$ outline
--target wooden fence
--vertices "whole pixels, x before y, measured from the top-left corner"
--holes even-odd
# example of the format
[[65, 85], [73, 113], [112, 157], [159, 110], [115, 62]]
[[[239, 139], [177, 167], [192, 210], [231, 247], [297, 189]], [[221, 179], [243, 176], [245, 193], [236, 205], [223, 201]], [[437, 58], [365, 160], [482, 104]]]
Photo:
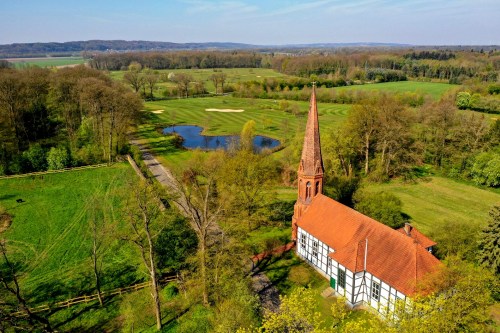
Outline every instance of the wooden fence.
[[[88, 295], [81, 296], [58, 302], [50, 304], [41, 305], [36, 307], [30, 308], [31, 313], [37, 313], [51, 310], [61, 308], [67, 308], [79, 304], [84, 303], [88, 303], [99, 299], [97, 292], [96, 294]], [[101, 297], [104, 298], [110, 297], [127, 293], [143, 289], [151, 285], [150, 281], [125, 287], [101, 292]], [[174, 281], [178, 280], [176, 276], [170, 276], [164, 278], [159, 281], [161, 283], [165, 283]], [[12, 313], [12, 316], [19, 317], [25, 317], [27, 316], [26, 312], [22, 311], [19, 311]]]
[[0, 179], [17, 178], [19, 178], [31, 176], [35, 176], [49, 174], [59, 173], [63, 172], [80, 170], [96, 168], [104, 167], [109, 166], [108, 164], [104, 163], [103, 164], [99, 164], [84, 166], [68, 168], [61, 169], [55, 170], [51, 170], [36, 172], [20, 174], [12, 175], [8, 175], [0, 176]]

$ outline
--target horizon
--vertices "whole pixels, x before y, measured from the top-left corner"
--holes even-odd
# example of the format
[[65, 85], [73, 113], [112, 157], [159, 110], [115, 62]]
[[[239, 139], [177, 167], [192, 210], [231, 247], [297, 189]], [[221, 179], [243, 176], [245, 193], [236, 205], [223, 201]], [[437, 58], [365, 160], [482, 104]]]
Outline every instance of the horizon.
[[93, 0], [75, 5], [70, 1], [55, 0], [44, 2], [28, 0], [21, 2], [7, 2], [0, 14], [0, 29], [10, 32], [0, 36], [0, 44], [35, 43], [58, 43], [93, 40], [160, 41], [179, 43], [205, 43], [209, 42], [238, 43], [265, 46], [281, 46], [301, 44], [368, 43], [395, 44], [408, 44], [414, 46], [477, 45], [500, 45], [500, 19], [500, 2], [493, 0], [448, 0], [437, 2], [430, 0], [354, 0], [348, 3], [337, 0], [318, 0], [307, 2], [278, 0], [268, 3], [264, 1], [237, 1], [179, 0], [165, 2], [152, 0], [138, 4], [132, 0], [111, 0], [103, 3]]

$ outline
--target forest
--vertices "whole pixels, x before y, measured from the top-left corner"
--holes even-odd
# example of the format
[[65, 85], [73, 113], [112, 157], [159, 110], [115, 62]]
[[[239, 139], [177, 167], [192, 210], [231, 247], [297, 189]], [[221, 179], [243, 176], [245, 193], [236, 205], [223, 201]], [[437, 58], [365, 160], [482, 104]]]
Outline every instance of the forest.
[[[322, 151], [325, 168], [325, 194], [395, 229], [412, 220], [397, 195], [379, 189], [392, 184], [428, 184], [437, 177], [497, 198], [500, 185], [500, 121], [497, 116], [499, 52], [382, 50], [370, 52], [292, 55], [238, 51], [194, 51], [98, 54], [85, 66], [51, 69], [33, 67], [0, 69], [0, 176], [107, 163], [96, 170], [71, 171], [60, 174], [0, 179], [0, 332], [33, 331], [297, 332], [421, 332], [493, 332], [499, 325], [492, 315], [500, 300], [500, 257], [497, 250], [500, 232], [500, 205], [492, 203], [481, 221], [444, 219], [431, 222], [430, 235], [438, 244], [434, 254], [445, 263], [437, 275], [425, 277], [412, 304], [400, 304], [384, 319], [365, 311], [347, 309], [342, 298], [325, 300], [320, 295], [327, 282], [291, 252], [276, 254], [252, 266], [251, 257], [289, 243], [298, 165], [301, 152], [308, 98], [314, 81], [318, 88]], [[205, 127], [209, 134], [239, 134], [239, 141], [229, 149], [211, 152], [183, 149], [180, 137], [162, 134], [164, 126], [193, 124]], [[433, 96], [421, 91], [337, 91], [335, 87], [357, 87], [416, 82], [425, 84], [432, 80], [447, 86]], [[92, 293], [98, 296], [95, 302], [61, 310], [35, 313], [32, 307]], [[279, 138], [283, 145], [274, 151], [255, 152], [251, 143], [257, 133]], [[265, 277], [280, 296], [271, 311], [254, 284]], [[162, 186], [147, 165], [161, 163], [171, 174], [169, 189]], [[112, 298], [105, 293], [147, 282], [145, 289]], [[211, 104], [227, 108], [239, 105], [246, 110], [237, 114], [205, 112]], [[236, 67], [257, 71], [246, 78], [224, 71]], [[144, 182], [123, 161], [130, 153]], [[72, 214], [56, 207], [63, 201]], [[44, 206], [54, 207], [52, 214], [44, 214]], [[261, 77], [267, 69], [277, 77]]]

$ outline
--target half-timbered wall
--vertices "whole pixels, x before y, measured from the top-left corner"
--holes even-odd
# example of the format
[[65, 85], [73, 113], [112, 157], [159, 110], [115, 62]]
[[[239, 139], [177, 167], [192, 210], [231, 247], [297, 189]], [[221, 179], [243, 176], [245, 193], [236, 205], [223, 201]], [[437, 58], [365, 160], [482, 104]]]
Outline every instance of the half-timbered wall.
[[328, 279], [333, 278], [335, 281], [335, 291], [340, 295], [344, 296], [351, 306], [358, 305], [362, 303], [369, 305], [384, 316], [389, 310], [393, 310], [396, 300], [400, 299], [405, 300], [406, 296], [372, 274], [368, 270], [362, 272], [354, 273], [336, 261], [327, 256], [335, 250], [322, 242], [299, 227], [296, 248], [297, 254], [314, 267], [314, 268]]

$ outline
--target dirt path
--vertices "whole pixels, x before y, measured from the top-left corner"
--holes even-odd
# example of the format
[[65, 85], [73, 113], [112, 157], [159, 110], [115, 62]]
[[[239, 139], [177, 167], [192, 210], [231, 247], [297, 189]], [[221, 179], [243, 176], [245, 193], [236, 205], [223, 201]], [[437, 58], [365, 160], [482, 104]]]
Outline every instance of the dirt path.
[[259, 296], [260, 302], [263, 310], [266, 311], [276, 312], [279, 308], [280, 304], [279, 294], [278, 290], [272, 283], [267, 276], [263, 272], [259, 272], [257, 268], [256, 273], [252, 277], [252, 288]]

